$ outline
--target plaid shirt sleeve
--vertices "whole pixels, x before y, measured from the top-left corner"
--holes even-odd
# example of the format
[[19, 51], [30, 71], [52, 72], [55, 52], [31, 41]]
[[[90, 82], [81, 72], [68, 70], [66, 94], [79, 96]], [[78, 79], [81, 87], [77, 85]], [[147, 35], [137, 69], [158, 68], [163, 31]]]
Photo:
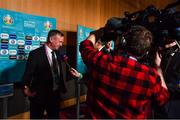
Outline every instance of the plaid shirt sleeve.
[[[93, 65], [97, 64], [98, 60], [99, 61], [102, 63], [99, 65], [103, 65], [101, 64], [109, 58], [108, 54], [106, 55], [105, 56], [102, 52], [95, 49], [94, 48], [93, 43], [91, 41], [87, 40], [86, 40], [82, 42], [80, 46], [80, 50], [82, 59], [83, 59], [84, 63], [90, 65], [90, 64]], [[103, 56], [103, 61], [102, 60], [99, 59], [102, 59]], [[104, 66], [101, 66], [102, 67]]]
[[95, 53], [100, 51], [97, 51], [95, 48], [94, 50], [93, 43], [88, 40], [84, 40], [86, 41], [81, 42], [80, 48], [81, 56], [85, 64], [88, 64], [93, 61], [97, 61], [92, 59], [96, 58], [94, 56], [97, 54]]
[[154, 83], [152, 90], [153, 94], [153, 100], [155, 104], [156, 105], [160, 106], [164, 105], [169, 98], [169, 93], [167, 89], [161, 86], [161, 82], [162, 82], [159, 76], [158, 76], [155, 82]]

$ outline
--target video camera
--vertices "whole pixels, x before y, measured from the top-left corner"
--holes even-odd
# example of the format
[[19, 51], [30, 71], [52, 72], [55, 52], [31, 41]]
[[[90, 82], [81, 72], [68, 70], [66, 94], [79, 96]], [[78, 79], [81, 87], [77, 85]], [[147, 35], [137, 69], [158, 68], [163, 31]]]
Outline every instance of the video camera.
[[131, 13], [126, 12], [124, 13], [125, 17], [123, 18], [113, 17], [109, 19], [104, 27], [99, 29], [99, 30], [91, 32], [98, 36], [97, 39], [100, 39], [100, 37], [102, 41], [105, 41], [116, 40], [117, 36], [123, 36], [124, 32], [125, 34], [129, 28], [133, 25], [141, 25], [145, 27], [151, 31], [154, 37], [154, 41], [153, 42], [155, 46], [162, 46], [167, 43], [167, 38], [174, 39], [176, 39], [178, 42], [180, 39], [180, 11], [175, 10], [174, 7], [180, 5], [180, 1], [177, 1], [177, 2], [170, 4], [164, 9], [163, 10], [159, 10], [155, 7], [152, 5], [147, 7], [146, 9], [135, 12], [130, 14]]

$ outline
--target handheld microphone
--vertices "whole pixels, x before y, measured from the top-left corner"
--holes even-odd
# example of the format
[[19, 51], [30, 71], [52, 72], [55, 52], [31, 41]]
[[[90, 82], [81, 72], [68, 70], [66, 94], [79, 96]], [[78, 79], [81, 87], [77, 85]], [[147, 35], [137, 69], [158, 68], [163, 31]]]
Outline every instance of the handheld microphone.
[[67, 62], [68, 60], [68, 56], [66, 55], [62, 55], [61, 57], [63, 61], [63, 63], [64, 61], [67, 66], [69, 70], [70, 68], [71, 70], [71, 67], [69, 63]]

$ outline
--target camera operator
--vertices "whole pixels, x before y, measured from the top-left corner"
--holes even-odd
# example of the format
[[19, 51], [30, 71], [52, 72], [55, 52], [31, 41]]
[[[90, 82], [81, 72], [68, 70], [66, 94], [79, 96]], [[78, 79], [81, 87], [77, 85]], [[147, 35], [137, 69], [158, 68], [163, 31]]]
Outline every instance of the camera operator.
[[[151, 110], [151, 106], [150, 108], [152, 102], [159, 106], [165, 104], [169, 97], [169, 93], [165, 84], [160, 67], [161, 58], [159, 56], [157, 52], [156, 57], [156, 61], [157, 68], [152, 68], [148, 66], [142, 64], [137, 60], [141, 57], [146, 54], [148, 50], [151, 46], [152, 38], [151, 32], [145, 28], [141, 26], [132, 26], [126, 34], [125, 39], [126, 39], [127, 55], [113, 55], [106, 54], [101, 51], [97, 51], [94, 47], [94, 45], [97, 39], [96, 32], [91, 34], [85, 41], [81, 42], [80, 46], [80, 50], [82, 58], [84, 62], [88, 67], [90, 71], [92, 78], [89, 82], [88, 86], [87, 101], [88, 109], [90, 114], [89, 118], [97, 119], [104, 118], [123, 118], [144, 119], [149, 117], [149, 113]], [[110, 39], [105, 37], [103, 39], [108, 41]]]
[[174, 39], [168, 39], [167, 38], [166, 43], [162, 52], [164, 53], [163, 56], [163, 60], [161, 64], [162, 68], [163, 68], [163, 72], [167, 86], [170, 92], [170, 99], [168, 103], [165, 107], [166, 107], [166, 114], [168, 114], [164, 116], [167, 116], [169, 118], [180, 118], [180, 112], [179, 114], [180, 108], [180, 95], [179, 97], [180, 91], [180, 57], [180, 47], [178, 41]]

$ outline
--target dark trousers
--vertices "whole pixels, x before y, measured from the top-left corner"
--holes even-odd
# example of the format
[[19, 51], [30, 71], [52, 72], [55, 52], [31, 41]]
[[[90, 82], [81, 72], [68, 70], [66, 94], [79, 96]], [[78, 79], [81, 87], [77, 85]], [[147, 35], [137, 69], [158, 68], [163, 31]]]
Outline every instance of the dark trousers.
[[45, 110], [47, 114], [47, 118], [50, 119], [59, 119], [60, 117], [60, 100], [58, 96], [57, 97], [57, 93], [52, 93], [52, 94], [46, 97], [43, 97], [39, 99], [39, 97], [35, 96], [34, 98], [30, 98], [30, 119], [43, 119], [44, 117], [44, 112]]

